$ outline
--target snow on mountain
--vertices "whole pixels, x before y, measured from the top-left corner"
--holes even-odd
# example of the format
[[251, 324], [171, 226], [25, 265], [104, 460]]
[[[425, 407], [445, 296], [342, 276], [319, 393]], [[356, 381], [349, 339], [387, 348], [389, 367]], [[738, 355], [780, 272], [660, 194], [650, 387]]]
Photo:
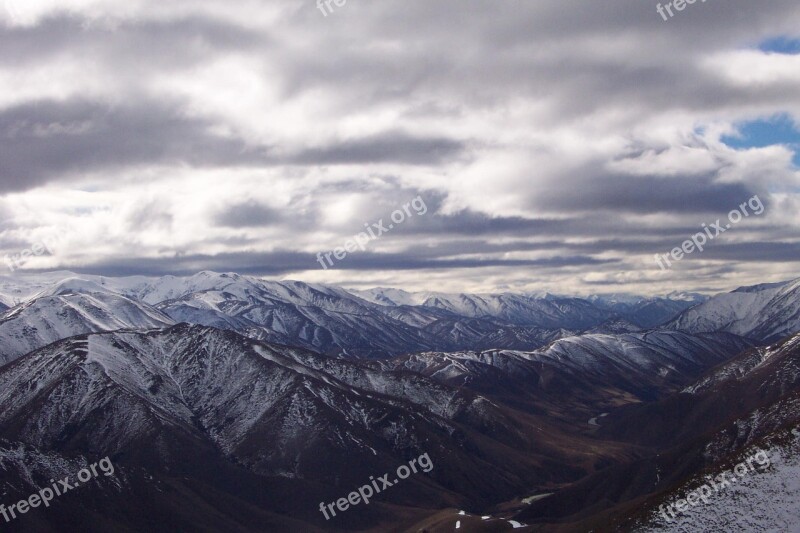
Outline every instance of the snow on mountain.
[[757, 347], [745, 350], [724, 363], [715, 367], [677, 393], [652, 404], [642, 405], [623, 414], [611, 413], [602, 431], [614, 438], [629, 439], [639, 444], [669, 446], [684, 442], [693, 442], [702, 437], [715, 443], [708, 448], [715, 450], [713, 455], [721, 456], [744, 444], [750, 443], [788, 424], [800, 423], [800, 338], [799, 334], [767, 347]]
[[119, 293], [152, 305], [171, 300], [183, 298], [192, 294], [211, 290], [226, 291], [245, 300], [250, 294], [259, 294], [263, 291], [262, 282], [258, 279], [231, 273], [219, 273], [204, 271], [191, 276], [185, 277], [166, 276], [155, 278], [140, 276], [117, 278], [99, 277], [88, 277], [104, 287]]
[[607, 372], [609, 365], [636, 373], [645, 373], [665, 376], [704, 366], [708, 367], [726, 360], [751, 345], [736, 337], [714, 334], [699, 336], [667, 331], [648, 332], [607, 335], [597, 334], [569, 337], [557, 340], [545, 347], [528, 354], [529, 359], [536, 361], [555, 361], [580, 371]]
[[[332, 355], [359, 357], [382, 357], [430, 349], [451, 350], [472, 347], [500, 347], [530, 350], [561, 335], [560, 331], [533, 326], [517, 326], [489, 318], [475, 319], [460, 316], [446, 310], [423, 306], [388, 306], [371, 303], [341, 288], [295, 282], [273, 282], [236, 274], [202, 272], [187, 278], [166, 277], [160, 278], [131, 277], [127, 278], [109, 278], [98, 276], [69, 277], [51, 287], [32, 284], [26, 290], [35, 298], [62, 294], [95, 293], [116, 294], [128, 300], [141, 302], [144, 307], [154, 306], [175, 322], [186, 322], [237, 331], [260, 340], [304, 347]], [[103, 327], [76, 329], [65, 325], [61, 329], [63, 334], [108, 329]], [[49, 335], [41, 339], [51, 342], [63, 337]], [[40, 346], [38, 340], [25, 346]], [[50, 329], [58, 330], [54, 323], [50, 323]]]
[[[201, 272], [185, 278], [169, 276], [158, 278], [137, 277], [113, 278], [98, 276], [74, 276], [55, 285], [60, 292], [117, 294], [129, 301], [155, 307], [174, 322], [185, 322], [232, 330], [269, 342], [300, 346], [336, 356], [377, 358], [423, 351], [446, 351], [499, 349], [532, 350], [559, 338], [583, 331], [615, 334], [653, 327], [691, 305], [692, 299], [641, 298], [629, 295], [607, 295], [583, 299], [549, 295], [541, 298], [522, 294], [473, 294], [415, 293], [385, 288], [366, 291], [350, 291], [337, 287], [289, 281], [276, 282], [230, 273]], [[31, 276], [19, 295], [31, 293], [30, 297], [57, 296]], [[752, 298], [762, 292], [738, 292], [736, 297]], [[85, 330], [63, 327], [65, 334]], [[40, 341], [54, 341], [56, 336], [47, 334]], [[770, 286], [763, 290], [786, 290], [782, 287]], [[139, 322], [123, 320], [126, 325], [135, 325]], [[98, 326], [86, 330], [107, 330]], [[40, 346], [39, 340], [27, 346]], [[53, 274], [41, 279], [53, 280]], [[59, 329], [51, 322], [50, 329]]]
[[667, 294], [666, 294], [664, 298], [677, 301], [685, 301], [694, 304], [702, 303], [710, 298], [705, 295], [699, 293], [683, 291], [673, 291]]
[[[351, 291], [337, 287], [289, 281], [268, 281], [232, 273], [218, 273], [205, 271], [188, 277], [168, 276], [153, 278], [139, 276], [120, 278], [79, 276], [88, 285], [72, 287], [77, 291], [103, 289], [158, 308], [174, 320], [234, 330], [262, 340], [303, 346], [330, 354], [360, 357], [381, 357], [416, 351], [502, 348], [530, 350], [566, 334], [591, 329], [609, 321], [623, 318], [638, 326], [650, 327], [672, 316], [687, 304], [667, 300], [617, 296], [591, 301], [583, 299], [549, 295], [543, 297], [520, 294], [450, 294], [430, 292], [413, 293], [391, 288]], [[78, 277], [60, 273], [40, 277], [29, 276], [24, 287], [15, 292], [7, 285], [7, 299], [17, 301], [36, 296], [59, 276]]]
[[[248, 436], [254, 431], [263, 433], [273, 440], [268, 456], [296, 457], [290, 445], [299, 434], [307, 435], [307, 445], [319, 439], [367, 448], [355, 433], [343, 434], [344, 427], [314, 436], [310, 433], [315, 424], [329, 425], [336, 419], [323, 412], [333, 408], [353, 422], [363, 423], [371, 399], [368, 393], [355, 394], [351, 389], [265, 345], [259, 345], [235, 334], [197, 326], [181, 325], [147, 334], [122, 332], [75, 337], [49, 346], [17, 361], [0, 371], [0, 424], [6, 424], [23, 415], [29, 422], [18, 427], [14, 436], [18, 440], [56, 446], [60, 435], [81, 418], [90, 435], [95, 427], [103, 427], [104, 442], [97, 442], [98, 435], [92, 435], [93, 445], [115, 452], [153, 433], [165, 423], [173, 428], [210, 439], [229, 454], [247, 444]], [[253, 456], [253, 461], [266, 461], [267, 457]]]
[[[699, 499], [695, 505], [683, 504], [684, 511], [679, 513], [672, 509], [673, 516], [657, 507], [649, 510], [649, 516], [635, 525], [634, 529], [639, 532], [740, 531], [758, 532], [776, 531], [795, 532], [800, 521], [800, 431], [779, 442], [774, 438], [769, 446], [756, 446], [743, 450], [734, 458], [702, 475], [694, 476], [662, 497], [665, 506], [675, 503], [692, 491], [721, 475], [727, 480], [727, 484], [718, 483], [719, 490], [711, 490], [705, 502]], [[745, 467], [738, 476], [732, 468], [741, 462], [745, 463], [757, 454], [760, 460], [767, 456], [766, 467], [752, 460], [753, 469]]]
[[610, 317], [609, 313], [600, 310], [585, 300], [571, 298], [551, 300], [547, 299], [532, 299], [516, 294], [482, 295], [472, 295], [468, 294], [450, 295], [432, 293], [422, 305], [447, 310], [458, 315], [473, 318], [482, 318], [489, 317], [503, 320], [512, 324], [551, 328], [586, 329], [606, 320]]
[[685, 293], [677, 294], [675, 298], [646, 298], [639, 296], [623, 294], [592, 296], [585, 299], [537, 293], [521, 294], [452, 294], [429, 292], [410, 293], [393, 289], [381, 288], [363, 291], [350, 291], [364, 299], [377, 304], [391, 306], [420, 306], [446, 310], [460, 316], [474, 318], [492, 318], [502, 320], [512, 324], [578, 330], [588, 329], [608, 320], [621, 317], [640, 327], [655, 327], [673, 318], [682, 311], [704, 300], [703, 296]]
[[[600, 411], [604, 416], [596, 418], [593, 433], [598, 440], [634, 445], [637, 449], [633, 459], [609, 467], [554, 492], [551, 496], [521, 509], [515, 518], [548, 530], [548, 526], [571, 531], [641, 531], [644, 523], [654, 530], [685, 531], [787, 531], [785, 519], [799, 514], [795, 483], [786, 483], [787, 497], [780, 494], [782, 485], [796, 473], [795, 466], [785, 469], [777, 449], [800, 435], [800, 334], [769, 347], [745, 350], [720, 366], [715, 366], [692, 385], [648, 400], [631, 402]], [[780, 475], [765, 484], [765, 494], [774, 495], [777, 506], [766, 505], [761, 509], [761, 501], [745, 500], [734, 492], [714, 495], [710, 504], [697, 507], [685, 517], [693, 520], [703, 513], [703, 520], [672, 522], [657, 519], [661, 505], [675, 503], [706, 480], [706, 476], [729, 470], [759, 447], [774, 454]], [[594, 389], [600, 391], [617, 382], [612, 371], [605, 376], [605, 385], [596, 379]], [[730, 506], [742, 504], [745, 513], [728, 513]], [[756, 473], [751, 473], [752, 480], [742, 480], [742, 484], [756, 483]], [[570, 395], [584, 392], [580, 387], [569, 391]], [[634, 375], [632, 379], [638, 381], [648, 374]], [[564, 339], [553, 344], [569, 344], [571, 339]], [[796, 455], [796, 442], [791, 452], [783, 457]], [[747, 516], [753, 516], [752, 526]]]
[[610, 334], [633, 333], [642, 331], [642, 328], [622, 318], [614, 318], [616, 319], [611, 319], [583, 333], [586, 334]]
[[333, 355], [343, 354], [360, 357], [378, 357], [423, 349], [435, 341], [432, 336], [382, 312], [379, 306], [361, 300], [340, 289], [308, 285], [297, 282], [268, 282], [257, 283], [245, 278], [242, 282], [228, 283], [157, 304], [159, 309], [177, 320], [240, 331], [252, 337], [271, 342], [305, 347]]
[[0, 303], [8, 307], [13, 307], [30, 299], [43, 290], [63, 280], [76, 276], [70, 272], [59, 271], [50, 273], [33, 275], [29, 274], [16, 273], [12, 276], [0, 276]]
[[614, 312], [628, 321], [640, 327], [649, 328], [659, 326], [673, 318], [683, 311], [706, 299], [698, 295], [674, 294], [665, 298], [644, 298], [639, 296], [624, 294], [598, 295], [587, 298], [597, 307]]
[[47, 346], [0, 368], [0, 431], [6, 439], [35, 447], [43, 453], [77, 450], [86, 457], [112, 455], [129, 469], [180, 472], [181, 483], [201, 488], [209, 465], [240, 477], [261, 476], [270, 484], [289, 483], [304, 503], [303, 513], [314, 517], [320, 500], [332, 499], [344, 488], [351, 489], [375, 473], [391, 472], [410, 458], [429, 453], [436, 467], [429, 475], [411, 478], [393, 498], [423, 507], [442, 498], [461, 503], [515, 497], [533, 480], [562, 483], [588, 467], [564, 469], [558, 461], [565, 456], [596, 453], [597, 444], [579, 434], [569, 438], [570, 450], [563, 450], [564, 433], [541, 418], [504, 406], [468, 389], [444, 385], [423, 375], [385, 369], [377, 362], [336, 360], [298, 349], [260, 343], [231, 332], [184, 324], [144, 333], [123, 331], [80, 335]]
[[767, 342], [772, 342], [800, 331], [800, 279], [788, 282], [744, 287], [730, 293], [718, 295], [684, 312], [667, 326], [672, 329], [694, 333], [716, 331], [725, 331]]
[[538, 326], [518, 326], [493, 316], [465, 317], [450, 309], [426, 305], [408, 305], [412, 303], [425, 303], [430, 294], [418, 295], [391, 289], [351, 292], [340, 288], [296, 282], [272, 282], [235, 274], [219, 274], [203, 272], [177, 283], [178, 277], [149, 280], [144, 278], [100, 279], [99, 283], [125, 294], [152, 303], [175, 320], [234, 330], [265, 341], [302, 346], [330, 354], [363, 357], [379, 357], [423, 350], [498, 347], [532, 349], [561, 335], [559, 328], [550, 329]]
[[[625, 314], [647, 320], [675, 309], [664, 299], [616, 297], [593, 301], [552, 296], [539, 299], [524, 295], [420, 295], [387, 289], [354, 293], [340, 288], [296, 282], [269, 282], [246, 276], [205, 272], [186, 278], [110, 278], [74, 275], [55, 284], [29, 284], [30, 298], [0, 315], [0, 433], [12, 442], [35, 447], [40, 454], [118, 454], [131, 471], [179, 471], [187, 487], [215, 486], [205, 471], [291, 491], [286, 500], [301, 500], [311, 516], [320, 500], [328, 501], [371, 475], [395, 468], [410, 456], [430, 451], [437, 466], [432, 476], [409, 482], [401, 500], [416, 506], [469, 503], [479, 507], [537, 492], [550, 492], [620, 464], [616, 487], [637, 468], [630, 496], [647, 495], [644, 454], [658, 446], [693, 444], [737, 412], [736, 422], [709, 441], [721, 456], [788, 421], [795, 409], [780, 395], [793, 390], [800, 379], [795, 357], [800, 337], [763, 349], [730, 331], [690, 332], [673, 329], [641, 331]], [[791, 320], [797, 282], [735, 291], [734, 298], [757, 299], [774, 292], [751, 321], [772, 317], [769, 328]], [[671, 425], [683, 412], [688, 423]], [[329, 356], [377, 357], [378, 361]], [[264, 504], [248, 500], [243, 508]], [[570, 331], [557, 325], [581, 325]]]
[[528, 401], [545, 411], [563, 418], [587, 420], [586, 413], [595, 416], [601, 412], [626, 403], [653, 400], [666, 393], [672, 393], [691, 383], [709, 369], [727, 360], [751, 346], [746, 340], [731, 334], [705, 334], [696, 336], [679, 332], [658, 331], [630, 334], [573, 336], [556, 340], [547, 346], [531, 352], [504, 350], [471, 351], [446, 353], [435, 352], [415, 354], [383, 362], [386, 368], [411, 370], [452, 386], [462, 386], [514, 402]]
[[639, 304], [648, 299], [641, 296], [624, 293], [613, 293], [609, 294], [590, 295], [587, 300], [598, 305], [606, 308], [610, 308], [616, 306], [620, 306], [631, 307]]
[[[715, 369], [696, 383], [684, 390], [685, 393], [696, 394], [712, 391], [723, 384], [736, 381], [740, 382], [753, 378], [757, 372], [770, 372], [775, 378], [794, 383], [800, 383], [800, 360], [789, 355], [800, 348], [800, 333], [774, 345], [756, 348]], [[771, 386], [769, 383], [759, 383], [759, 388]], [[786, 388], [785, 382], [777, 387], [782, 390]], [[777, 365], [782, 365], [775, 370]]]
[[88, 280], [70, 278], [44, 290], [26, 302], [8, 310], [0, 316], [0, 365], [5, 364], [29, 352], [47, 345], [58, 340], [85, 333], [123, 329], [147, 330], [173, 324], [173, 320], [154, 308], [111, 292]]
[[408, 292], [400, 289], [386, 288], [376, 288], [365, 290], [358, 290], [350, 289], [349, 292], [369, 302], [381, 305], [396, 306], [418, 306], [423, 304], [430, 294], [426, 292]]
[[610, 317], [610, 313], [604, 313], [584, 300], [578, 298], [558, 297], [552, 295], [516, 294], [511, 293], [495, 294], [452, 294], [436, 292], [418, 292], [412, 293], [396, 289], [379, 288], [367, 290], [354, 290], [350, 292], [373, 303], [386, 306], [411, 306], [444, 310], [460, 317], [501, 320], [514, 325], [536, 326], [546, 328], [567, 328], [575, 330], [585, 329], [589, 324], [595, 325]]

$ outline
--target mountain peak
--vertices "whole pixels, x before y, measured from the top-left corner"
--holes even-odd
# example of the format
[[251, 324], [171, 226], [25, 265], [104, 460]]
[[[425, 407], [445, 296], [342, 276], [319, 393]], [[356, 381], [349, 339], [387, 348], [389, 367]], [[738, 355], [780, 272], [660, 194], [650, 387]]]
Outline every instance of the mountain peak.
[[771, 283], [766, 283], [750, 286], [740, 287], [730, 292], [735, 293], [750, 293], [761, 292], [767, 290], [779, 288], [795, 283], [800, 283], [800, 279], [793, 280]]
[[75, 277], [71, 277], [58, 282], [47, 289], [38, 294], [36, 298], [52, 296], [59, 296], [68, 294], [81, 293], [85, 294], [96, 293], [112, 293], [114, 292], [91, 280]]

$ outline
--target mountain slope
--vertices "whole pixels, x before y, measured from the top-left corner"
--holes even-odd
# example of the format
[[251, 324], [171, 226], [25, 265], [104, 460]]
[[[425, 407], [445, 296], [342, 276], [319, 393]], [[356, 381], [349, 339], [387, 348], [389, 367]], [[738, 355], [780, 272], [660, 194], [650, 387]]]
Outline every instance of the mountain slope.
[[800, 279], [788, 282], [740, 288], [730, 293], [718, 295], [699, 305], [684, 312], [667, 326], [671, 329], [694, 333], [714, 331], [725, 331], [748, 337], [769, 343], [800, 331]]
[[[702, 501], [697, 507], [689, 506], [683, 513], [676, 513], [674, 517], [657, 509], [650, 509], [648, 517], [637, 522], [633, 527], [637, 531], [646, 532], [665, 531], [669, 532], [696, 531], [796, 531], [800, 520], [800, 430], [790, 435], [786, 434], [784, 438], [773, 438], [757, 447], [750, 448], [740, 453], [730, 463], [745, 464], [748, 459], [761, 452], [768, 460], [768, 466], [764, 467], [754, 462], [755, 470], [740, 477], [733, 475], [729, 465], [721, 465], [710, 470], [707, 475], [714, 479], [721, 475], [727, 479], [736, 481], [718, 492], [714, 491], [706, 504]], [[687, 493], [707, 482], [705, 477], [696, 476], [664, 496], [668, 506], [685, 497]]]
[[204, 272], [182, 281], [178, 278], [112, 280], [104, 279], [100, 281], [127, 295], [156, 303], [158, 308], [176, 320], [233, 330], [263, 341], [295, 345], [329, 354], [362, 357], [383, 357], [426, 350], [453, 350], [468, 347], [500, 347], [533, 349], [563, 334], [559, 331], [537, 326], [519, 326], [491, 317], [473, 318], [459, 315], [449, 310], [429, 306], [387, 305], [373, 303], [343, 289], [297, 282], [270, 282], [233, 274], [219, 274]]
[[89, 281], [77, 279], [68, 279], [38, 294], [34, 298], [7, 311], [0, 316], [0, 366], [25, 354], [59, 340], [83, 333], [129, 329], [145, 330], [174, 324], [173, 320], [154, 308], [111, 292]]
[[595, 307], [585, 300], [574, 298], [542, 299], [533, 299], [517, 294], [483, 295], [471, 295], [465, 294], [453, 295], [437, 294], [433, 293], [423, 302], [423, 306], [447, 310], [457, 315], [475, 318], [491, 317], [503, 320], [511, 324], [555, 328], [584, 329], [591, 327], [609, 318], [609, 314]]
[[[144, 472], [169, 485], [164, 473], [178, 471], [193, 493], [209, 482], [226, 486], [232, 478], [272, 487], [265, 492], [277, 498], [266, 509], [320, 526], [325, 523], [317, 509], [319, 501], [331, 501], [361, 485], [369, 476], [391, 471], [411, 458], [428, 452], [436, 468], [424, 476], [412, 477], [388, 500], [412, 510], [458, 505], [483, 506], [517, 494], [533, 484], [545, 486], [574, 480], [595, 469], [595, 460], [617, 461], [627, 452], [615, 444], [600, 446], [590, 438], [566, 433], [559, 425], [493, 401], [470, 390], [441, 384], [424, 376], [403, 371], [387, 371], [376, 362], [335, 360], [302, 350], [264, 344], [230, 332], [185, 324], [145, 333], [121, 332], [81, 335], [49, 345], [0, 368], [0, 432], [7, 440], [66, 457], [114, 457], [124, 470]], [[377, 505], [343, 518], [342, 524], [375, 523], [398, 509]], [[255, 501], [238, 493], [228, 492], [225, 497]]]
[[[699, 484], [694, 481], [736, 463], [738, 456], [755, 447], [774, 449], [773, 443], [785, 443], [800, 422], [800, 335], [795, 335], [769, 347], [748, 350], [716, 368], [684, 390], [653, 402], [626, 405], [611, 411], [597, 428], [597, 437], [634, 444], [643, 455], [628, 464], [613, 465], [601, 473], [593, 474], [520, 512], [517, 518], [528, 523], [551, 524], [545, 530], [565, 530], [578, 531], [594, 529], [613, 531], [637, 530], [636, 524], [655, 523], [653, 513], [662, 503], [675, 501], [687, 486]], [[796, 514], [799, 510], [795, 500], [786, 510]]]
[[[192, 276], [151, 278], [141, 277], [115, 278], [84, 276], [85, 280], [95, 283], [92, 290], [116, 294], [158, 309], [175, 322], [185, 322], [232, 330], [266, 342], [300, 346], [334, 356], [365, 358], [382, 358], [423, 351], [444, 351], [497, 349], [532, 350], [559, 338], [583, 331], [615, 333], [637, 329], [623, 322], [649, 326], [662, 321], [689, 305], [692, 300], [681, 297], [677, 299], [626, 297], [596, 297], [593, 301], [549, 295], [498, 294], [476, 295], [467, 294], [411, 293], [394, 289], [376, 289], [368, 291], [349, 291], [342, 288], [288, 281], [276, 282], [230, 273], [201, 272]], [[10, 294], [26, 295], [40, 282], [32, 278], [16, 293], [9, 284], [5, 289]], [[43, 276], [42, 283], [52, 281], [58, 274]]]
[[588, 335], [563, 338], [533, 352], [491, 350], [482, 352], [424, 353], [410, 355], [381, 363], [388, 369], [404, 368], [420, 373], [445, 384], [466, 387], [517, 406], [523, 404], [558, 419], [584, 422], [620, 405], [656, 399], [691, 383], [706, 371], [752, 345], [745, 340], [732, 334], [710, 334], [695, 336], [677, 332], [648, 332], [616, 335]]
[[675, 294], [671, 297], [663, 298], [646, 298], [630, 295], [604, 295], [592, 296], [587, 299], [597, 307], [606, 310], [612, 311], [629, 322], [641, 328], [652, 328], [660, 326], [674, 318], [682, 312], [706, 300], [703, 296], [695, 294]]

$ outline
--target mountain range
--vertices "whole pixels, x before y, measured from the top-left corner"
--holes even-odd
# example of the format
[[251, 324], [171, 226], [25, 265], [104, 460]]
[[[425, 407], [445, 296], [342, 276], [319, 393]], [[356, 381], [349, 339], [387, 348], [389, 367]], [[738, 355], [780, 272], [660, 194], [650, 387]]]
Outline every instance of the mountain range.
[[[681, 293], [658, 298], [612, 295], [583, 298], [551, 295], [411, 293], [395, 289], [355, 290], [290, 281], [274, 282], [236, 274], [200, 273], [190, 277], [116, 278], [57, 273], [0, 281], [0, 366], [0, 502], [16, 502], [56, 477], [74, 476], [81, 467], [108, 455], [116, 467], [116, 476], [89, 483], [46, 508], [5, 525], [13, 531], [175, 531], [452, 531], [457, 523], [466, 531], [582, 531], [667, 529], [679, 526], [659, 521], [658, 506], [758, 445], [777, 457], [769, 478], [752, 475], [753, 490], [774, 491], [797, 469], [791, 455], [800, 409], [800, 280], [743, 288], [711, 297]], [[434, 469], [410, 477], [371, 502], [327, 521], [318, 508], [427, 452]], [[795, 499], [774, 513], [787, 520], [799, 511]]]
[[[111, 278], [63, 273], [60, 280], [51, 276], [14, 283], [7, 278], [0, 283], [0, 301], [16, 310], [0, 323], [1, 346], [13, 348], [12, 337], [19, 337], [17, 329], [34, 320], [50, 321], [51, 317], [34, 318], [38, 308], [63, 309], [44, 298], [92, 299], [73, 303], [74, 319], [64, 320], [67, 333], [110, 331], [125, 327], [137, 329], [184, 322], [235, 331], [258, 340], [303, 347], [336, 357], [381, 358], [423, 351], [443, 351], [496, 348], [533, 350], [561, 337], [590, 330], [605, 331], [623, 321], [631, 331], [662, 324], [703, 299], [697, 295], [694, 299], [596, 297], [591, 300], [572, 297], [501, 294], [491, 295], [412, 293], [389, 289], [350, 291], [337, 287], [291, 282], [273, 282], [240, 275], [202, 272], [188, 278]], [[59, 338], [57, 333], [40, 333], [42, 340], [19, 341], [29, 344], [1, 355], [6, 361]]]

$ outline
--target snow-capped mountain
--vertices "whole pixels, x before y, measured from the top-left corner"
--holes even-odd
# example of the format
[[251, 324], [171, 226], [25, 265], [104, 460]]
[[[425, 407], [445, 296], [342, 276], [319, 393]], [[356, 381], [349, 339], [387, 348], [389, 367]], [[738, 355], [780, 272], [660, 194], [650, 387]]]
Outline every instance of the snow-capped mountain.
[[395, 289], [380, 288], [351, 292], [366, 300], [377, 304], [391, 306], [420, 306], [444, 309], [460, 316], [479, 318], [489, 317], [506, 321], [512, 324], [533, 325], [546, 328], [562, 328], [580, 331], [590, 328], [610, 319], [623, 318], [640, 327], [649, 328], [663, 324], [688, 308], [706, 300], [702, 295], [690, 293], [674, 293], [672, 297], [658, 298], [646, 298], [641, 296], [620, 294], [590, 296], [586, 299], [548, 294], [453, 294], [424, 292], [412, 293]]
[[730, 293], [718, 295], [684, 312], [668, 325], [669, 328], [688, 332], [726, 331], [766, 342], [772, 342], [794, 333], [800, 331], [800, 278], [789, 282], [768, 284], [740, 288]]
[[[589, 300], [549, 295], [542, 296], [516, 294], [482, 295], [430, 293], [411, 293], [394, 289], [376, 289], [368, 291], [351, 291], [336, 287], [289, 281], [276, 282], [230, 273], [201, 272], [193, 276], [150, 278], [144, 277], [112, 278], [97, 276], [80, 276], [88, 284], [84, 287], [77, 286], [72, 275], [74, 292], [99, 291], [120, 296], [149, 308], [156, 308], [175, 322], [186, 322], [236, 331], [260, 340], [304, 347], [334, 356], [378, 358], [423, 351], [451, 351], [469, 349], [505, 349], [532, 350], [559, 338], [587, 330], [598, 332], [622, 332], [621, 319], [634, 325], [623, 327], [629, 331], [666, 320], [687, 306], [686, 302], [632, 297]], [[17, 291], [7, 282], [3, 286], [9, 301], [27, 300], [45, 292], [62, 273], [26, 278]], [[48, 336], [51, 342], [61, 337]]]
[[687, 309], [701, 303], [707, 299], [701, 295], [692, 293], [674, 293], [664, 298], [645, 298], [633, 295], [622, 294], [600, 295], [591, 296], [587, 299], [601, 309], [613, 311], [631, 323], [643, 328], [652, 328], [663, 324]]
[[639, 332], [644, 329], [623, 318], [613, 318], [595, 327], [584, 332], [586, 334], [609, 334], [632, 333]]
[[[109, 457], [128, 475], [119, 490], [135, 500], [144, 471], [151, 475], [154, 490], [175, 491], [173, 472], [178, 472], [184, 491], [198, 493], [211, 482], [220, 501], [212, 508], [221, 512], [229, 498], [244, 505], [264, 505], [263, 492], [232, 489], [230, 481], [263, 489], [276, 500], [266, 501], [267, 509], [318, 525], [325, 523], [317, 509], [319, 500], [332, 500], [377, 473], [391, 471], [408, 459], [427, 452], [436, 466], [431, 472], [408, 480], [394, 502], [413, 507], [461, 505], [480, 506], [497, 499], [509, 499], [527, 488], [533, 479], [542, 486], [570, 481], [595, 469], [591, 464], [564, 469], [564, 457], [575, 463], [591, 452], [611, 462], [620, 452], [612, 447], [603, 452], [592, 439], [534, 413], [516, 409], [464, 387], [447, 385], [418, 373], [387, 369], [378, 362], [332, 359], [300, 349], [264, 344], [228, 331], [184, 324], [144, 333], [126, 331], [80, 335], [47, 346], [0, 368], [0, 431], [10, 447], [57, 462], [60, 457]], [[353, 524], [398, 512], [398, 508], [377, 503], [366, 515], [357, 515]], [[30, 480], [5, 478], [15, 495], [29, 490]], [[182, 508], [182, 526], [200, 527]], [[121, 524], [142, 526], [136, 518], [126, 517]], [[250, 510], [244, 516], [250, 527], [257, 523]]]
[[562, 329], [550, 329], [537, 326], [518, 326], [498, 319], [465, 317], [446, 310], [425, 306], [389, 306], [370, 302], [342, 288], [288, 281], [273, 282], [231, 273], [223, 274], [202, 272], [187, 278], [166, 277], [153, 279], [140, 277], [122, 278], [85, 277], [106, 289], [154, 306], [177, 322], [185, 322], [232, 330], [260, 340], [304, 347], [336, 356], [383, 357], [424, 350], [453, 350], [468, 347], [500, 347], [532, 349], [563, 335]]
[[383, 362], [384, 367], [394, 370], [403, 368], [428, 376], [444, 384], [467, 387], [479, 392], [503, 398], [512, 403], [524, 401], [560, 418], [584, 421], [622, 403], [652, 400], [694, 381], [699, 375], [751, 346], [746, 340], [731, 334], [706, 334], [698, 336], [676, 332], [660, 332], [606, 335], [586, 335], [563, 338], [533, 352], [494, 350], [480, 352], [420, 353]]
[[[776, 344], [748, 351], [712, 372], [684, 391], [698, 399], [686, 414], [699, 422], [701, 413], [706, 430], [718, 428], [707, 440], [702, 454], [712, 462], [711, 475], [715, 476], [754, 453], [754, 448], [763, 449], [770, 460], [770, 467], [740, 478], [727, 490], [716, 496], [711, 505], [693, 509], [669, 521], [664, 519], [652, 508], [641, 526], [648, 532], [653, 527], [669, 531], [680, 531], [688, 523], [711, 529], [740, 530], [793, 530], [800, 516], [797, 453], [800, 447], [800, 335], [794, 335]], [[702, 484], [701, 476], [693, 476], [680, 486], [661, 495], [657, 501], [675, 501], [689, 489]], [[715, 407], [721, 404], [731, 407], [725, 411]]]
[[8, 308], [13, 307], [28, 300], [42, 291], [64, 280], [77, 277], [74, 273], [63, 271], [54, 272], [30, 275], [17, 274], [13, 276], [0, 276], [0, 304]]
[[[49, 476], [109, 455], [119, 464], [120, 478], [86, 490], [94, 510], [88, 514], [59, 502], [42, 521], [89, 526], [98, 517], [117, 530], [149, 530], [150, 522], [131, 509], [150, 508], [173, 530], [323, 530], [329, 525], [318, 511], [319, 501], [334, 501], [372, 477], [427, 452], [436, 468], [360, 511], [342, 517], [337, 528], [373, 529], [399, 521], [409, 528], [446, 508], [469, 509], [464, 516], [499, 515], [505, 524], [571, 525], [576, 532], [630, 517], [630, 503], [660, 497], [675, 486], [800, 420], [796, 282], [745, 288], [688, 308], [667, 329], [641, 326], [696, 304], [692, 295], [673, 300], [622, 295], [583, 299], [549, 295], [451, 295], [383, 289], [357, 292], [329, 286], [206, 272], [184, 278], [31, 277], [17, 288], [1, 285], [13, 306], [0, 315], [0, 493], [11, 501], [28, 495]], [[767, 347], [757, 342], [761, 331], [766, 336], [791, 331], [796, 334]], [[43, 529], [26, 517], [13, 527]], [[736, 321], [724, 320], [719, 309], [735, 309]]]
[[466, 294], [450, 295], [433, 293], [421, 305], [446, 310], [458, 315], [473, 318], [482, 318], [489, 317], [503, 320], [514, 325], [530, 325], [548, 328], [564, 328], [576, 330], [585, 329], [605, 320], [609, 317], [608, 313], [603, 312], [588, 302], [577, 298], [552, 299], [535, 299], [515, 294], [485, 295], [472, 295]]
[[420, 306], [430, 297], [431, 293], [423, 292], [410, 292], [399, 289], [389, 288], [375, 288], [366, 290], [350, 290], [351, 293], [365, 300], [379, 305], [396, 306]]
[[0, 365], [10, 362], [25, 354], [59, 340], [85, 333], [124, 329], [145, 330], [175, 324], [172, 319], [152, 307], [109, 291], [90, 281], [74, 278], [62, 281], [33, 296], [30, 300], [4, 312], [0, 317]]

